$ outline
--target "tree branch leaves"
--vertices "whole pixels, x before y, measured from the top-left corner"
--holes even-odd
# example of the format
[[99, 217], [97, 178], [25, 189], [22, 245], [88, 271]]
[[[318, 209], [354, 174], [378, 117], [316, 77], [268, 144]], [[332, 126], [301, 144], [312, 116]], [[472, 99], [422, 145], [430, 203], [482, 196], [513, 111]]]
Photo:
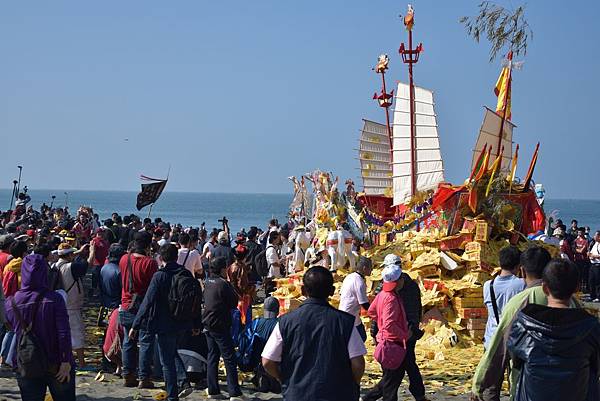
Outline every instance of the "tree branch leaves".
[[505, 8], [489, 1], [484, 1], [478, 5], [479, 11], [478, 16], [464, 16], [459, 19], [459, 22], [464, 25], [468, 35], [478, 42], [483, 37], [489, 41], [491, 45], [489, 62], [494, 61], [499, 52], [506, 48], [513, 51], [515, 55], [526, 54], [529, 43], [533, 38], [533, 32], [525, 18], [524, 11], [524, 6], [520, 6], [513, 11]]

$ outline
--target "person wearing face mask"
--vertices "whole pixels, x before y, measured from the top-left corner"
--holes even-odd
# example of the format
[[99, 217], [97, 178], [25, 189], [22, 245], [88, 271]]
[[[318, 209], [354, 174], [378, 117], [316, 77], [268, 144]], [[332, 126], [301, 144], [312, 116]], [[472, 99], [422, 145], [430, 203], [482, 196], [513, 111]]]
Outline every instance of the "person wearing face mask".
[[404, 377], [409, 359], [406, 358], [408, 340], [411, 336], [404, 306], [400, 293], [404, 287], [405, 281], [402, 273], [400, 256], [390, 254], [385, 257], [382, 277], [384, 282], [382, 290], [376, 297], [369, 308], [368, 315], [372, 320], [377, 322], [378, 330], [376, 338], [378, 346], [375, 351], [375, 357], [382, 365], [383, 375], [379, 383], [363, 397], [363, 401], [374, 401], [380, 398], [384, 401], [397, 401], [399, 387]]

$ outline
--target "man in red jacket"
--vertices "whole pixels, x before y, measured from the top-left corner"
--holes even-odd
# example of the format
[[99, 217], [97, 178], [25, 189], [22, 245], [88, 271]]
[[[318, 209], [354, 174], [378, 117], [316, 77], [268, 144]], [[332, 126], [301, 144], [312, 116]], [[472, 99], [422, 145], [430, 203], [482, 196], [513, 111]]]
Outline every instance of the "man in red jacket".
[[152, 238], [148, 232], [138, 232], [134, 237], [134, 244], [132, 252], [124, 255], [121, 259], [119, 265], [122, 281], [122, 297], [119, 317], [125, 333], [122, 348], [124, 386], [128, 387], [153, 388], [154, 386], [151, 380], [151, 365], [153, 357], [154, 337], [145, 328], [140, 329], [138, 338], [139, 350], [139, 384], [136, 378], [136, 363], [135, 359], [136, 349], [135, 339], [130, 338], [128, 334], [132, 327], [134, 319], [152, 278], [158, 267], [156, 260], [149, 256]]

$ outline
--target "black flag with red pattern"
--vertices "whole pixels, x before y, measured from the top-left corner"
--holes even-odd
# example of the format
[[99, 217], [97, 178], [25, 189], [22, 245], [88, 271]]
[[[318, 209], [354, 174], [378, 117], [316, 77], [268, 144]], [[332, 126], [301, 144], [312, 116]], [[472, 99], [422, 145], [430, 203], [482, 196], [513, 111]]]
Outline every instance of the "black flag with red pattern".
[[160, 196], [166, 186], [167, 180], [161, 180], [156, 182], [145, 184], [141, 184], [141, 192], [137, 196], [136, 207], [138, 211], [147, 206], [156, 202]]

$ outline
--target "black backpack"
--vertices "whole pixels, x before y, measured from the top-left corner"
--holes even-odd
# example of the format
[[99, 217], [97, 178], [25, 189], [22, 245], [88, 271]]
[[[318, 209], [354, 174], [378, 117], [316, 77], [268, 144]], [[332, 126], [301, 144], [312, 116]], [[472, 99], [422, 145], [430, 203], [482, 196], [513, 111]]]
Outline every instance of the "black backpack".
[[201, 312], [202, 294], [202, 290], [199, 281], [194, 278], [193, 274], [183, 267], [181, 270], [174, 274], [171, 280], [171, 287], [168, 296], [169, 309], [174, 319], [178, 321], [188, 321], [198, 318]]
[[47, 355], [45, 350], [37, 337], [33, 331], [33, 327], [39, 306], [43, 297], [44, 293], [40, 293], [37, 297], [34, 304], [30, 323], [26, 325], [18, 308], [14, 301], [14, 296], [11, 300], [11, 304], [17, 319], [21, 327], [21, 337], [17, 345], [16, 351], [17, 359], [17, 371], [21, 377], [29, 379], [37, 379], [43, 377], [48, 373], [49, 367]]
[[254, 266], [255, 264], [256, 271], [261, 277], [265, 277], [268, 275], [269, 269], [268, 263], [266, 257], [266, 252], [269, 247], [274, 247], [270, 244], [265, 250], [261, 250], [254, 258]]
[[50, 266], [48, 273], [48, 288], [53, 291], [62, 289], [64, 290], [60, 271], [58, 263], [55, 263]]

